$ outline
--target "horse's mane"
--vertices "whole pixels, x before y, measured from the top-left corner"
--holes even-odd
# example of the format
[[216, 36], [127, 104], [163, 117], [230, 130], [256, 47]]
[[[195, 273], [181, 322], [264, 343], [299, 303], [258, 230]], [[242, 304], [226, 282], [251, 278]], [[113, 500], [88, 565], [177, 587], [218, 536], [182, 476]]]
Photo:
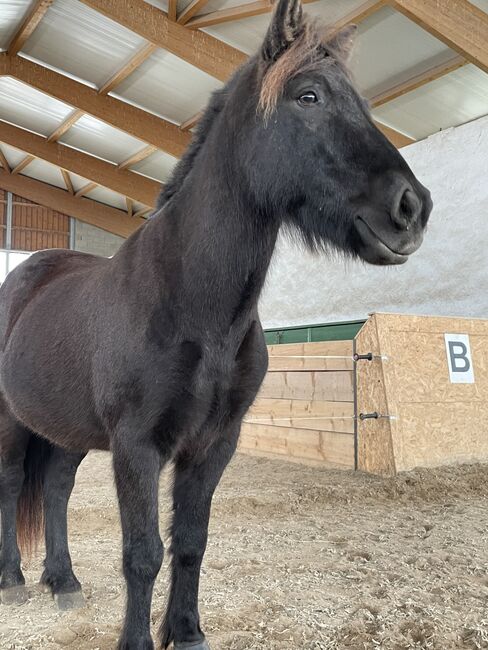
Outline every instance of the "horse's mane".
[[180, 189], [193, 166], [194, 162], [202, 147], [214, 123], [216, 118], [221, 112], [225, 104], [227, 94], [225, 87], [214, 92], [206, 109], [203, 115], [198, 122], [191, 142], [183, 155], [175, 167], [170, 178], [161, 192], [158, 198], [155, 212], [159, 211]]

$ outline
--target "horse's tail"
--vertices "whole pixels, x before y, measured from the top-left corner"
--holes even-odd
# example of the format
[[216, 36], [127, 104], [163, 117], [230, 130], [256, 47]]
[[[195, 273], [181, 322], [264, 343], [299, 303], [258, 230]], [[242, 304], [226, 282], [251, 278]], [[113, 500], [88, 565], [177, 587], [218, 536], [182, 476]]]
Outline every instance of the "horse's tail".
[[33, 434], [29, 440], [24, 461], [24, 481], [21, 494], [18, 502], [17, 517], [17, 533], [19, 546], [24, 553], [31, 555], [36, 549], [44, 528], [44, 507], [42, 490], [46, 465], [52, 450], [51, 443]]

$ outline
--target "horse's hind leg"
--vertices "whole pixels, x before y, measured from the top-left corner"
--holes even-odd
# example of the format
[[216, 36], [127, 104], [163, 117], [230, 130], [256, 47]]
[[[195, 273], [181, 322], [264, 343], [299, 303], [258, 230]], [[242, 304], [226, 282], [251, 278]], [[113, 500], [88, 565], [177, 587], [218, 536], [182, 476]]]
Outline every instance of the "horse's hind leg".
[[41, 585], [47, 590], [51, 591], [58, 606], [62, 610], [80, 607], [84, 605], [84, 600], [81, 590], [81, 586], [73, 571], [68, 545], [67, 522], [67, 506], [74, 485], [76, 472], [85, 454], [66, 451], [58, 447], [54, 447], [45, 470], [43, 488], [45, 519], [46, 558], [44, 563], [45, 569], [41, 578]]
[[200, 569], [206, 547], [212, 497], [221, 477], [237, 446], [239, 427], [236, 426], [216, 441], [203, 458], [197, 452], [193, 458], [191, 451], [179, 456], [175, 461], [173, 500], [174, 515], [171, 530], [172, 577], [170, 594], [166, 615], [161, 630], [162, 647], [167, 648], [173, 641], [175, 650], [210, 650], [200, 627], [198, 608], [198, 593]]
[[17, 508], [24, 481], [24, 460], [30, 436], [30, 432], [16, 422], [7, 411], [3, 411], [0, 415], [0, 502], [1, 522], [0, 581], [0, 599], [3, 604], [16, 604], [24, 602], [27, 598], [27, 591], [25, 587], [25, 581], [21, 568], [21, 558], [17, 540]]

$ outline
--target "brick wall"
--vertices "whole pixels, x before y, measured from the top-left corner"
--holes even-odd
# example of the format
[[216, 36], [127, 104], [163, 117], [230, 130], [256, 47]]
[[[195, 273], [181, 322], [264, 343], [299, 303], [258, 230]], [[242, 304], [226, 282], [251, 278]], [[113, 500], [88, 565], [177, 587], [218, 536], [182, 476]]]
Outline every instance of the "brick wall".
[[107, 232], [98, 228], [78, 220], [74, 220], [74, 234], [75, 250], [94, 254], [107, 257], [113, 256], [125, 240], [121, 237]]

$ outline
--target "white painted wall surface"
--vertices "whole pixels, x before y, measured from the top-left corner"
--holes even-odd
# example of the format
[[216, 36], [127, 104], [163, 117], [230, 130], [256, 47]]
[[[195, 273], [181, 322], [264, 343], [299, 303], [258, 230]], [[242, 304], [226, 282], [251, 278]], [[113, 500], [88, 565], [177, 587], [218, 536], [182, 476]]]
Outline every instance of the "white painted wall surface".
[[423, 246], [401, 267], [372, 267], [361, 263], [312, 255], [282, 238], [275, 254], [260, 305], [260, 316], [266, 328], [349, 320], [366, 317], [369, 312], [381, 311], [418, 314], [463, 316], [488, 318], [488, 116], [465, 125], [441, 132], [400, 150], [420, 181], [431, 190], [434, 206]]

